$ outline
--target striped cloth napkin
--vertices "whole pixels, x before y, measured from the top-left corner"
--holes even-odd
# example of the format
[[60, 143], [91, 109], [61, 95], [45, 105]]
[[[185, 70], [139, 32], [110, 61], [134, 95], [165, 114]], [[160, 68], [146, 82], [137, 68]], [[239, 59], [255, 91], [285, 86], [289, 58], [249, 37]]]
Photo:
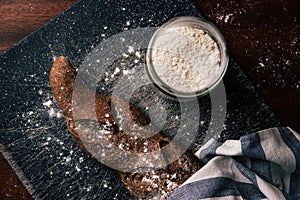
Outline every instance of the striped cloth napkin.
[[169, 200], [192, 200], [196, 199], [215, 200], [234, 200], [243, 199], [256, 200], [260, 199], [281, 200], [300, 200], [300, 135], [291, 129], [282, 127], [278, 128], [273, 128], [253, 133], [240, 138], [240, 140], [229, 140], [223, 143], [218, 142], [212, 139], [196, 152], [196, 156], [203, 162], [207, 164], [192, 176], [170, 196]]

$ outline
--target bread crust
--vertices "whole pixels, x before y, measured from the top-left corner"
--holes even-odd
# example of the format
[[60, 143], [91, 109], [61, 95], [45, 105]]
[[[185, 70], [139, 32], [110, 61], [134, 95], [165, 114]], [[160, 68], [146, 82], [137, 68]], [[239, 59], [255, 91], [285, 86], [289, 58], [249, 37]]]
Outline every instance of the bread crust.
[[[150, 120], [139, 108], [119, 97], [113, 96], [102, 96], [88, 89], [79, 78], [76, 79], [76, 71], [66, 57], [60, 56], [53, 63], [50, 74], [50, 84], [55, 99], [65, 118], [69, 132], [70, 132], [82, 148], [89, 153], [86, 147], [87, 144], [93, 145], [102, 144], [100, 145], [112, 144], [121, 148], [130, 153], [142, 153], [160, 151], [165, 144], [171, 144], [171, 139], [159, 132], [154, 134], [146, 131], [149, 129], [138, 129], [135, 127], [144, 127], [150, 125]], [[202, 167], [202, 163], [190, 152], [186, 152], [169, 165], [160, 169], [150, 169], [145, 172], [128, 172], [116, 171], [119, 175], [122, 181], [134, 199], [165, 199], [177, 188], [193, 174]], [[87, 121], [91, 126], [94, 122], [100, 130], [101, 128], [104, 132], [106, 137], [100, 137], [89, 131], [79, 134], [78, 129], [75, 124], [74, 117], [75, 115], [77, 120]], [[73, 89], [76, 80], [76, 87], [80, 87], [81, 95], [76, 99], [72, 99]], [[122, 124], [116, 121], [114, 116], [121, 116], [122, 120]], [[176, 153], [176, 146], [171, 146], [171, 152]], [[92, 95], [96, 99], [86, 99], [86, 97]], [[71, 108], [74, 106], [81, 106], [75, 111]], [[89, 110], [94, 109], [96, 116], [94, 116]], [[136, 137], [141, 135], [150, 135], [144, 138]], [[168, 155], [163, 158], [168, 162]]]

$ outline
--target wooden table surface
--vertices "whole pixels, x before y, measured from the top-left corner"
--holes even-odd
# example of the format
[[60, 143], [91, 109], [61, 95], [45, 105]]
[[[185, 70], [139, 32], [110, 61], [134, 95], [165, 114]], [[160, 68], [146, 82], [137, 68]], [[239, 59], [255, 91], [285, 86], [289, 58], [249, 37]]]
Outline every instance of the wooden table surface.
[[[195, 0], [205, 17], [213, 22], [221, 29], [228, 44], [229, 49], [233, 57], [240, 65], [259, 92], [270, 106], [273, 111], [285, 126], [289, 126], [295, 130], [300, 131], [300, 100], [300, 47], [299, 43], [300, 37], [300, 12], [300, 0], [257, 0], [251, 1], [229, 0]], [[71, 5], [77, 0], [0, 0], [0, 52], [4, 51], [13, 45], [25, 36], [29, 34]], [[0, 199], [32, 199], [10, 167], [1, 154], [0, 156]]]

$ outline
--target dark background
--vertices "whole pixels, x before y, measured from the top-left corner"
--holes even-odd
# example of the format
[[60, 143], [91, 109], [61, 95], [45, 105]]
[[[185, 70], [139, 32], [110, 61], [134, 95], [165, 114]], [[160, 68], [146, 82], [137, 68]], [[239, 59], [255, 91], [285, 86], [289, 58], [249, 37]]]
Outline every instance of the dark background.
[[[300, 54], [299, 35], [300, 31], [299, 22], [299, 1], [294, 0], [276, 1], [269, 0], [243, 1], [236, 0], [232, 1], [222, 0], [217, 1], [213, 0], [195, 0], [204, 16], [218, 26], [221, 30], [228, 44], [229, 49], [233, 57], [245, 72], [257, 90], [271, 108], [275, 115], [279, 118], [283, 125], [288, 126], [298, 131], [300, 130], [299, 118], [300, 107], [299, 103], [300, 95], [300, 71], [299, 58]], [[0, 0], [0, 52], [4, 51], [29, 34], [71, 5], [77, 1], [74, 0]], [[5, 160], [1, 154], [0, 161], [0, 199], [30, 199], [29, 195]]]

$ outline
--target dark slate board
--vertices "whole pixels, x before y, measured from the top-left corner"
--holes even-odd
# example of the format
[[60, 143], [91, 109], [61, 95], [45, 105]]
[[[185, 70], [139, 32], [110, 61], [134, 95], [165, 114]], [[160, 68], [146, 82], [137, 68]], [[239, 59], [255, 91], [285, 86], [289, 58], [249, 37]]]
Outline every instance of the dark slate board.
[[[164, 22], [177, 16], [191, 15], [202, 17], [194, 3], [188, 0], [150, 0], [146, 1], [138, 0], [131, 1], [119, 0], [81, 0], [69, 9], [1, 55], [0, 60], [0, 76], [1, 88], [0, 99], [1, 107], [0, 120], [1, 130], [0, 134], [1, 152], [11, 165], [34, 199], [130, 199], [129, 195], [117, 176], [113, 172], [90, 157], [79, 148], [68, 132], [63, 118], [53, 98], [49, 83], [49, 71], [54, 58], [60, 55], [66, 55], [79, 70], [89, 52], [93, 51], [101, 41], [126, 30], [147, 27], [158, 27]], [[209, 96], [199, 99], [200, 117], [200, 125], [196, 137], [190, 149], [195, 150], [202, 145], [204, 134], [217, 136], [222, 140], [229, 138], [237, 138], [245, 134], [262, 129], [280, 125], [278, 121], [263, 100], [257, 93], [238, 65], [231, 59], [224, 80], [227, 101], [219, 106], [215, 115], [211, 115], [213, 107], [210, 98], [214, 95], [222, 94], [223, 86], [222, 84]], [[139, 90], [139, 95], [133, 96], [131, 100], [143, 106], [147, 105], [147, 101], [143, 102], [141, 98], [135, 98], [147, 93], [149, 97], [162, 97], [163, 104], [176, 111], [179, 105], [166, 97], [150, 85]], [[176, 125], [170, 117], [165, 126], [166, 133], [176, 129]], [[214, 125], [224, 113], [226, 118], [224, 123]]]

